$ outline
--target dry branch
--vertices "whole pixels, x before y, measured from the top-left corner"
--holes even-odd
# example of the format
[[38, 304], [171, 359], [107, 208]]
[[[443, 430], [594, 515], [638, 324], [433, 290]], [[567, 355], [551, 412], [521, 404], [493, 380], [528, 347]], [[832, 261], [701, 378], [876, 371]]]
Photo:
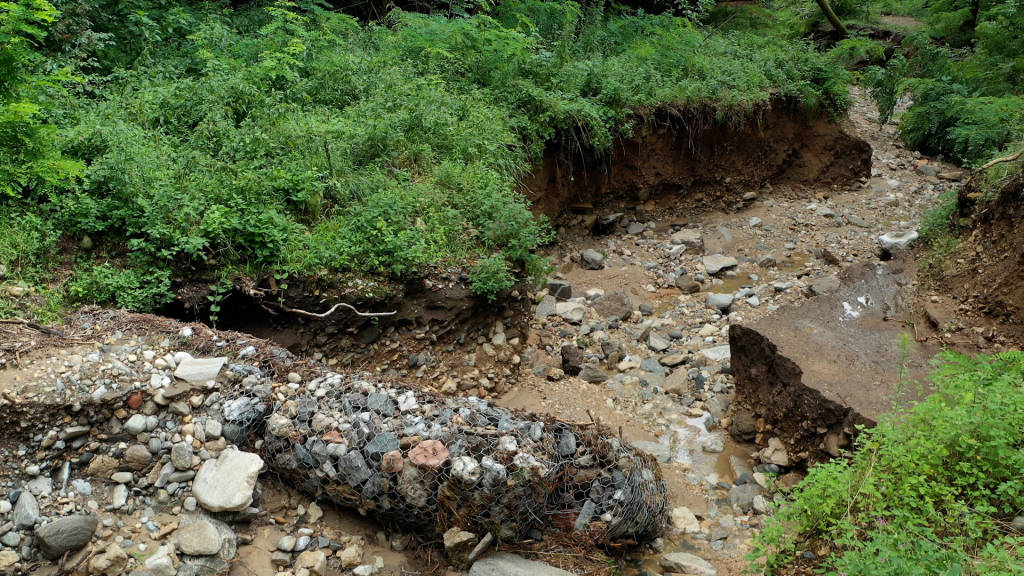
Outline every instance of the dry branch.
[[350, 304], [338, 302], [324, 313], [315, 313], [300, 309], [291, 308], [280, 304], [281, 309], [288, 312], [316, 318], [324, 318], [334, 313], [338, 308], [342, 307], [350, 309], [356, 315], [362, 317], [382, 317], [395, 315], [398, 311], [382, 312], [361, 312]]

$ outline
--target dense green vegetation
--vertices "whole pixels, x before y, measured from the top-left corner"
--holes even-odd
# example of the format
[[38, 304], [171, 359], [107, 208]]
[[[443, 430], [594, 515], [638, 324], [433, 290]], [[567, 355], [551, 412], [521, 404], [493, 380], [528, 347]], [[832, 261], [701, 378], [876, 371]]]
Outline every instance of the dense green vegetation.
[[[871, 1], [837, 0], [830, 3], [838, 15], [849, 25], [850, 35], [833, 43], [823, 41], [831, 57], [845, 66], [858, 68], [857, 80], [868, 87], [877, 102], [883, 122], [897, 116], [903, 138], [915, 149], [974, 167], [1010, 149], [1019, 148], [1024, 136], [1024, 6], [1017, 0], [875, 0]], [[772, 31], [782, 29], [795, 36], [834, 36], [816, 4], [805, 0], [773, 0], [758, 8], [718, 7], [711, 13], [711, 21], [728, 29]], [[878, 29], [894, 29], [902, 33], [896, 45], [876, 37]], [[901, 98], [911, 104], [904, 112], [896, 110]], [[888, 15], [905, 18], [892, 23], [885, 19]]]
[[685, 18], [564, 2], [508, 1], [462, 16], [392, 12], [385, 20], [366, 23], [319, 5], [202, 3], [73, 1], [60, 3], [61, 14], [43, 0], [0, 3], [0, 21], [7, 37], [2, 58], [5, 73], [2, 154], [10, 168], [0, 174], [3, 207], [21, 237], [35, 232], [49, 239], [2, 261], [12, 278], [33, 281], [33, 272], [52, 264], [56, 239], [95, 246], [79, 256], [68, 296], [146, 309], [167, 301], [173, 278], [218, 278], [237, 273], [251, 277], [348, 274], [405, 278], [435, 266], [466, 270], [476, 291], [492, 297], [520, 277], [544, 271], [534, 249], [550, 236], [545, 220], [534, 218], [515, 183], [540, 157], [546, 142], [562, 139], [600, 150], [637, 128], [635, 112], [656, 107], [703, 108], [724, 122], [740, 120], [774, 98], [798, 101], [812, 111], [839, 112], [848, 104], [842, 69], [800, 40], [753, 33], [706, 33]]
[[758, 538], [755, 556], [767, 556], [769, 574], [796, 557], [798, 549], [831, 550], [822, 560], [823, 573], [865, 576], [893, 576], [951, 574], [996, 576], [1024, 573], [1024, 534], [1011, 523], [1024, 509], [1024, 371], [1024, 352], [1011, 352], [989, 357], [945, 354], [932, 375], [935, 393], [910, 408], [885, 416], [876, 428], [861, 432], [853, 456], [815, 466], [796, 490], [791, 504], [781, 509]]

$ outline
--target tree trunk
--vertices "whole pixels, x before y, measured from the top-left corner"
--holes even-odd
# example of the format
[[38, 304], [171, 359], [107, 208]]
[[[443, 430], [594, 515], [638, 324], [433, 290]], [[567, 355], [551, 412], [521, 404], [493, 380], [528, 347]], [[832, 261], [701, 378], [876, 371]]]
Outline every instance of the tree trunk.
[[840, 37], [844, 38], [849, 35], [845, 26], [832, 9], [827, 0], [815, 0], [824, 14]]

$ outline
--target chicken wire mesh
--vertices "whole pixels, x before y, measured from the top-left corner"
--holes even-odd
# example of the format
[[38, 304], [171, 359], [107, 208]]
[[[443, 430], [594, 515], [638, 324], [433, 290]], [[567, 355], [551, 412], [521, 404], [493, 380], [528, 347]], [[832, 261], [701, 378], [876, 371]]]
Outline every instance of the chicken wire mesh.
[[619, 540], [647, 541], [662, 535], [665, 527], [666, 489], [658, 463], [649, 455], [638, 451], [600, 426], [573, 424], [517, 413], [476, 398], [440, 397], [416, 390], [331, 373], [301, 386], [295, 385], [287, 396], [254, 382], [218, 399], [207, 417], [220, 420], [227, 440], [256, 449], [279, 479], [313, 496], [372, 516], [390, 528], [433, 538], [454, 527], [479, 534], [490, 532], [503, 541], [520, 541], [539, 528], [585, 532], [598, 543]]

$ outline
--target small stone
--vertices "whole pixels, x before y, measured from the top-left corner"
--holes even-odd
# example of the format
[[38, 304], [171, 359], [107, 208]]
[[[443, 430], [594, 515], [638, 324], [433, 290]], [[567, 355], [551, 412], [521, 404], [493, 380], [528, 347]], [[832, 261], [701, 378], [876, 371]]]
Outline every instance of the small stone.
[[115, 509], [123, 508], [127, 503], [129, 492], [128, 487], [124, 484], [118, 484], [111, 490], [111, 506]]
[[275, 551], [271, 554], [271, 564], [275, 566], [282, 567], [290, 566], [292, 562], [291, 553], [279, 550]]
[[358, 543], [354, 543], [347, 546], [338, 553], [337, 556], [340, 562], [342, 570], [349, 570], [361, 564], [364, 551], [362, 545]]
[[124, 572], [127, 567], [129, 561], [129, 557], [121, 547], [116, 543], [111, 543], [107, 547], [103, 554], [97, 555], [90, 559], [88, 567], [89, 573], [95, 576], [118, 576]]
[[814, 280], [811, 286], [811, 292], [815, 295], [821, 295], [831, 293], [837, 291], [840, 287], [840, 279], [834, 276], [826, 276]]
[[20, 557], [14, 550], [4, 550], [0, 551], [0, 570], [6, 571], [8, 570], [20, 561]]
[[676, 531], [685, 534], [697, 534], [701, 533], [701, 529], [699, 521], [689, 508], [685, 507], [676, 507], [671, 512], [672, 523]]
[[752, 509], [754, 497], [761, 493], [761, 487], [755, 483], [732, 486], [729, 491], [728, 497], [729, 505], [740, 508], [745, 514]]
[[60, 518], [41, 527], [35, 531], [39, 548], [44, 557], [52, 560], [58, 558], [66, 552], [77, 550], [85, 546], [91, 539], [98, 525], [98, 521], [95, 516], [77, 515]]
[[318, 551], [306, 551], [300, 554], [296, 560], [295, 567], [298, 571], [304, 569], [309, 571], [309, 573], [319, 576], [323, 576], [327, 574], [327, 561], [325, 552], [317, 550]]
[[205, 461], [196, 475], [193, 484], [192, 491], [199, 504], [209, 511], [216, 512], [245, 510], [252, 502], [252, 494], [259, 473], [263, 466], [263, 461], [258, 455], [239, 451], [233, 447], [223, 451], [218, 458]]
[[568, 281], [560, 280], [549, 280], [547, 286], [548, 294], [557, 300], [564, 301], [572, 298], [572, 286]]
[[565, 320], [571, 323], [578, 324], [584, 319], [586, 312], [586, 308], [584, 304], [576, 302], [558, 302], [555, 307], [556, 314]]
[[175, 566], [175, 562], [171, 555], [174, 550], [168, 546], [161, 546], [156, 553], [146, 559], [144, 564], [148, 572], [153, 576], [175, 576], [177, 570]]
[[615, 290], [604, 295], [596, 299], [592, 305], [596, 313], [604, 319], [610, 319], [615, 318], [621, 320], [629, 318], [635, 308], [633, 301], [623, 290]]
[[141, 414], [134, 414], [126, 421], [123, 427], [124, 431], [129, 434], [135, 436], [147, 430], [146, 422], [147, 420], [145, 415]]
[[701, 558], [695, 555], [683, 552], [676, 552], [663, 555], [659, 562], [660, 567], [673, 573], [697, 576], [716, 576], [717, 572], [713, 565]]
[[296, 541], [295, 536], [291, 535], [286, 535], [280, 538], [276, 546], [278, 550], [285, 552], [291, 552], [295, 549]]
[[605, 256], [596, 250], [590, 249], [586, 249], [581, 254], [581, 262], [584, 269], [593, 270], [600, 270], [603, 266]]
[[468, 484], [474, 484], [479, 480], [482, 475], [482, 471], [478, 462], [473, 458], [469, 456], [461, 456], [453, 459], [452, 464], [452, 475], [456, 478]]
[[443, 541], [446, 555], [454, 564], [459, 565], [464, 564], [468, 555], [476, 544], [477, 538], [473, 533], [464, 531], [456, 527], [452, 527], [443, 534]]
[[534, 314], [536, 318], [541, 319], [556, 315], [557, 313], [557, 302], [556, 298], [550, 295], [545, 295], [538, 304]]
[[671, 346], [671, 342], [667, 338], [652, 330], [648, 336], [647, 344], [650, 349], [655, 352], [662, 352], [666, 350]]
[[383, 454], [381, 462], [381, 470], [386, 474], [397, 474], [404, 468], [404, 459], [403, 459], [401, 450], [394, 450]]
[[173, 538], [176, 542], [179, 550], [184, 554], [198, 556], [210, 556], [218, 553], [223, 545], [222, 538], [215, 526], [206, 520], [200, 520], [179, 528], [174, 532]]
[[152, 454], [147, 447], [141, 444], [134, 444], [126, 450], [124, 459], [126, 464], [135, 470], [143, 470], [149, 465], [152, 460]]
[[720, 453], [724, 451], [724, 440], [719, 436], [713, 436], [705, 441], [702, 447], [702, 451], [710, 453]]
[[715, 254], [713, 255], [705, 256], [701, 259], [708, 274], [713, 276], [724, 270], [730, 269], [736, 267], [739, 263], [737, 259], [732, 257], [728, 257], [721, 254]]
[[192, 469], [193, 449], [191, 444], [184, 442], [180, 442], [172, 446], [170, 457], [171, 462], [177, 470], [187, 470]]
[[597, 364], [591, 363], [586, 363], [582, 368], [578, 377], [589, 383], [598, 383], [603, 382], [609, 379], [608, 374], [601, 369]]
[[40, 515], [40, 511], [38, 503], [35, 497], [27, 490], [21, 493], [13, 509], [13, 516], [14, 528], [18, 530], [23, 529], [30, 529], [39, 521]]
[[712, 292], [708, 292], [706, 298], [707, 306], [710, 308], [722, 311], [727, 311], [732, 305], [734, 298], [732, 294], [725, 294]]
[[267, 430], [273, 435], [282, 438], [286, 438], [290, 437], [296, 433], [294, 424], [291, 419], [278, 412], [274, 412], [267, 421]]
[[889, 253], [893, 253], [907, 249], [914, 241], [918, 239], [919, 235], [915, 229], [903, 232], [890, 232], [877, 237], [877, 241], [882, 250]]
[[175, 378], [188, 382], [204, 383], [208, 381], [215, 380], [226, 362], [228, 358], [224, 357], [201, 359], [188, 357], [181, 360], [178, 365], [174, 373]]

